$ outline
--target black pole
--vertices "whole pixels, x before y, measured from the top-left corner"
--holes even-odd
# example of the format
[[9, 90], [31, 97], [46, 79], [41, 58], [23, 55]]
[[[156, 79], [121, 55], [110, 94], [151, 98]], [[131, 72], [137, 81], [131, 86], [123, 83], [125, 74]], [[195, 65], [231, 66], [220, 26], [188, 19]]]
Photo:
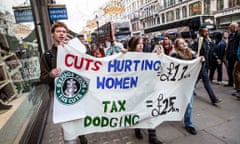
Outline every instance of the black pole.
[[97, 41], [96, 45], [97, 47], [96, 51], [97, 53], [96, 57], [98, 57], [99, 47], [100, 43], [99, 32], [99, 26], [98, 15], [96, 15], [96, 19], [97, 29]]
[[99, 32], [99, 26], [98, 15], [96, 15], [96, 19], [97, 29], [97, 43], [100, 43]]

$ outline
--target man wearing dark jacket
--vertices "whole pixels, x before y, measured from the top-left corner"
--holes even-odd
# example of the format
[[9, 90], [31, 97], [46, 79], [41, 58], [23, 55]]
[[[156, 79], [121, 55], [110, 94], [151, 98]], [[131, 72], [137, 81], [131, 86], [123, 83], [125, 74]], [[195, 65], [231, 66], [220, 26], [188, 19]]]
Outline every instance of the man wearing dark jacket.
[[[198, 39], [193, 43], [192, 48], [197, 54], [198, 56], [202, 56], [205, 58], [205, 62], [202, 63], [202, 67], [200, 72], [199, 74], [199, 78], [201, 78], [203, 82], [205, 88], [208, 94], [213, 105], [217, 104], [217, 103], [221, 102], [221, 100], [217, 98], [211, 86], [208, 74], [209, 64], [210, 52], [213, 47], [214, 44], [213, 43], [210, 39], [209, 36], [208, 27], [207, 29], [206, 25], [202, 25], [199, 30], [199, 35], [200, 35]], [[213, 55], [219, 64], [220, 61], [216, 54]]]
[[237, 59], [234, 67], [233, 74], [235, 86], [236, 92], [235, 96], [237, 97], [237, 100], [240, 100], [240, 40], [239, 43], [237, 51]]
[[[49, 85], [50, 91], [50, 96], [53, 97], [54, 91], [54, 79], [60, 75], [61, 71], [61, 69], [57, 67], [57, 50], [59, 45], [64, 45], [67, 39], [67, 33], [68, 29], [66, 25], [64, 23], [60, 22], [57, 22], [52, 25], [51, 34], [54, 40], [54, 43], [52, 47], [48, 52], [49, 53], [45, 53], [41, 56], [40, 69], [41, 69], [40, 78], [41, 82]], [[76, 144], [78, 143], [78, 139], [76, 138], [72, 140], [65, 140], [64, 144]], [[88, 142], [84, 135], [80, 136], [79, 137], [81, 144], [87, 144]], [[70, 122], [65, 122], [68, 123], [72, 123]]]
[[[217, 68], [217, 75], [218, 73], [217, 82], [220, 83], [222, 82], [222, 64], [224, 60], [225, 52], [226, 43], [222, 38], [222, 34], [220, 32], [216, 32], [214, 36], [215, 42], [214, 46], [212, 50], [212, 54], [211, 54], [209, 59], [210, 59], [211, 63], [210, 61], [210, 76], [209, 74], [210, 81], [212, 81], [214, 76], [215, 71]], [[218, 62], [215, 58], [217, 57], [219, 60]], [[215, 54], [216, 56], [213, 55]]]
[[231, 34], [230, 32], [228, 42], [226, 53], [227, 67], [227, 68], [229, 80], [227, 85], [224, 86], [228, 86], [233, 87], [233, 82], [234, 84], [233, 77], [233, 73], [234, 65], [237, 59], [237, 50], [240, 39], [240, 31], [238, 29], [238, 24], [236, 23], [231, 23], [230, 26], [230, 30]]

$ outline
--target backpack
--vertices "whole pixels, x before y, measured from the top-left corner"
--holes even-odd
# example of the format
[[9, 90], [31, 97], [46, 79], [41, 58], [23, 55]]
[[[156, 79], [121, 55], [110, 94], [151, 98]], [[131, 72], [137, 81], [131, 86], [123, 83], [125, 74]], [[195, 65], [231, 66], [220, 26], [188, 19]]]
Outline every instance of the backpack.
[[51, 60], [52, 58], [52, 54], [50, 50], [46, 50], [44, 53], [45, 58], [49, 69], [51, 70], [52, 68], [52, 64]]

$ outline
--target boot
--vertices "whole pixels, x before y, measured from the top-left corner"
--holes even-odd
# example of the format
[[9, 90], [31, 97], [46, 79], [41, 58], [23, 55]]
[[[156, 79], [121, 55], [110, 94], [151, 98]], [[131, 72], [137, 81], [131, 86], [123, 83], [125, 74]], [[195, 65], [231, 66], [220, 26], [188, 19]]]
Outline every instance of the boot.
[[149, 134], [149, 143], [152, 144], [161, 144], [163, 143], [159, 140], [158, 139], [156, 135], [156, 130], [154, 129], [155, 130], [151, 129], [150, 129], [148, 130]]
[[88, 144], [88, 142], [87, 138], [83, 135], [81, 136], [79, 136], [80, 144]]
[[76, 139], [72, 140], [64, 140], [64, 144], [78, 144], [78, 140]]
[[6, 105], [0, 102], [0, 114], [7, 112], [8, 110], [12, 108], [12, 105]]
[[138, 129], [135, 129], [135, 135], [137, 139], [143, 139], [143, 136], [140, 129], [136, 128]]

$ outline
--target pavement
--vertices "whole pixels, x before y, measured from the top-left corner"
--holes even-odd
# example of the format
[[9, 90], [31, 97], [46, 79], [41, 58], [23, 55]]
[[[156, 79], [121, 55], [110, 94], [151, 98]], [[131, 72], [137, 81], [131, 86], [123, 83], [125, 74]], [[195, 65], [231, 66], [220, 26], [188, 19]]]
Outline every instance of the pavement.
[[[198, 135], [192, 135], [188, 133], [185, 129], [182, 121], [172, 122], [165, 122], [157, 127], [157, 137], [165, 144], [240, 144], [240, 101], [231, 95], [234, 91], [233, 87], [225, 87], [221, 84], [213, 83], [212, 86], [213, 89], [218, 98], [222, 99], [222, 102], [216, 106], [212, 105], [206, 91], [203, 86], [202, 82], [200, 81], [196, 89], [196, 96], [194, 100], [193, 107], [193, 122], [198, 132]], [[86, 135], [88, 139], [88, 144], [148, 144], [148, 134], [147, 129], [143, 131], [144, 136], [144, 140], [139, 140], [135, 137], [133, 129], [125, 129], [123, 130], [100, 133], [94, 133]], [[60, 126], [52, 123], [52, 115], [50, 112], [42, 142], [42, 144], [64, 144], [63, 137]]]

